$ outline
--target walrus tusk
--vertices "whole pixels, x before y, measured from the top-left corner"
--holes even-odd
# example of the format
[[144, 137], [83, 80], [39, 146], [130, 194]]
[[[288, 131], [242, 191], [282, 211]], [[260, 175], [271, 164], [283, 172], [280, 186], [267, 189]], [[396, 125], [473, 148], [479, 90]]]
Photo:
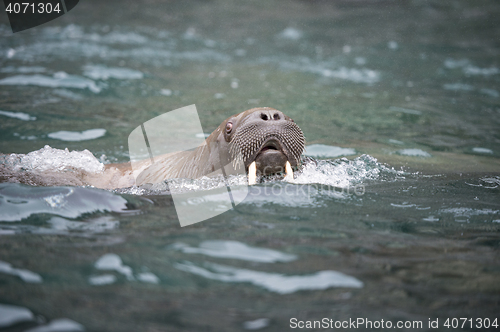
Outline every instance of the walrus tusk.
[[248, 172], [248, 181], [249, 185], [255, 185], [256, 183], [256, 162], [254, 161], [249, 165]]
[[288, 182], [293, 182], [294, 178], [293, 173], [293, 169], [292, 171], [291, 165], [289, 161], [286, 161], [285, 168], [285, 175], [284, 180]]

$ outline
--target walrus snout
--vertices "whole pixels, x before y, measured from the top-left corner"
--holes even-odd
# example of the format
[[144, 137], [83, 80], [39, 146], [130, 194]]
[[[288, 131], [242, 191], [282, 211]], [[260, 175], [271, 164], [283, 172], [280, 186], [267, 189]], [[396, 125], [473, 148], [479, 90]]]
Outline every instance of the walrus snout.
[[303, 133], [294, 121], [279, 110], [267, 107], [250, 109], [249, 110], [227, 120], [225, 137], [230, 147], [230, 152], [232, 160], [242, 160], [249, 177], [249, 184], [255, 184], [257, 174], [264, 175], [279, 173], [284, 173], [287, 181], [293, 180], [293, 168], [297, 168], [300, 164], [300, 158], [305, 146], [305, 139]]
[[[300, 162], [300, 156], [304, 149], [305, 143], [305, 139], [302, 132], [292, 119], [280, 111], [272, 108], [264, 107], [249, 110], [243, 113], [243, 116], [237, 124], [236, 129], [231, 135], [230, 142], [232, 151], [239, 151], [242, 155], [245, 166], [248, 170], [250, 163], [259, 161], [261, 168], [257, 167], [262, 173], [267, 174], [282, 172], [287, 160], [293, 168], [299, 166]], [[277, 150], [275, 152], [266, 150]], [[277, 172], [272, 170], [277, 168]]]
[[286, 164], [288, 160], [287, 156], [283, 152], [282, 144], [276, 139], [272, 138], [263, 144], [256, 156], [255, 160], [257, 173], [264, 175], [267, 175], [277, 173], [284, 173]]
[[280, 173], [285, 173], [285, 165], [288, 160], [284, 154], [277, 150], [269, 150], [265, 152], [260, 154], [259, 154], [255, 160], [257, 172], [257, 174], [267, 175], [271, 174]]

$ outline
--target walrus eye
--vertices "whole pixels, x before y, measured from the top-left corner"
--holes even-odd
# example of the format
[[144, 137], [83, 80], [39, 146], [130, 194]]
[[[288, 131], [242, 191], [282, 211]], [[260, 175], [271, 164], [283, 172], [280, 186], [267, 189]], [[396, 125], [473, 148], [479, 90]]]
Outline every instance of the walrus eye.
[[229, 133], [231, 132], [233, 125], [231, 122], [228, 122], [226, 125], [226, 132]]

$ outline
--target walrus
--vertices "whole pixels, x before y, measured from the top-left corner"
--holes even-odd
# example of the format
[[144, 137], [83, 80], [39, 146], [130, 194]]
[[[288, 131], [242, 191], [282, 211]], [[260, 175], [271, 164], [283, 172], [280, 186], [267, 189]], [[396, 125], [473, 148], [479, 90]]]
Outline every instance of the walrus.
[[[300, 157], [304, 149], [305, 140], [302, 132], [292, 119], [276, 109], [265, 107], [254, 108], [232, 116], [223, 121], [219, 127], [211, 133], [204, 143], [193, 151], [187, 151], [170, 154], [156, 160], [153, 165], [141, 170], [136, 179], [136, 185], [161, 182], [166, 179], [177, 178], [194, 179], [209, 175], [220, 169], [224, 169], [226, 173], [237, 173], [238, 169], [245, 170], [248, 174], [250, 184], [255, 184], [257, 174], [267, 175], [277, 173], [286, 173], [287, 179], [293, 179], [293, 168], [297, 168], [300, 163]], [[232, 165], [228, 170], [227, 165]]]
[[65, 172], [65, 176], [53, 172], [42, 174], [25, 174], [21, 176], [14, 174], [5, 174], [5, 166], [0, 177], [11, 181], [14, 177], [25, 183], [43, 185], [91, 185], [99, 188], [108, 189], [126, 188], [135, 185], [140, 186], [149, 183], [153, 184], [176, 178], [195, 179], [211, 175], [222, 169], [227, 171], [227, 165], [231, 165], [229, 175], [232, 170], [240, 174], [245, 171], [248, 175], [248, 182], [251, 186], [256, 183], [257, 175], [268, 175], [278, 173], [284, 173], [287, 181], [293, 180], [293, 170], [300, 166], [301, 158], [305, 145], [305, 139], [302, 131], [296, 123], [282, 112], [271, 107], [258, 107], [233, 115], [222, 122], [217, 129], [212, 132], [201, 146], [191, 151], [184, 151], [163, 155], [156, 158], [153, 164], [147, 161], [140, 163], [133, 168], [130, 162], [119, 164], [107, 164], [102, 172], [98, 173], [72, 172]]

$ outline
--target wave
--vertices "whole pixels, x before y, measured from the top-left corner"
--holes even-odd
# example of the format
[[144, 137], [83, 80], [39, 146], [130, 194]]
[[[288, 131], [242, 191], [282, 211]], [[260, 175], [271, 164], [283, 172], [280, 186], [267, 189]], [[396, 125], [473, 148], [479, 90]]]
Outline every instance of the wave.
[[[0, 182], [19, 182], [33, 185], [86, 185], [93, 184], [100, 187], [96, 182], [102, 174], [109, 170], [103, 159], [99, 160], [89, 150], [79, 151], [71, 151], [52, 148], [48, 145], [41, 149], [25, 154], [12, 154], [0, 156]], [[342, 158], [336, 159], [315, 159], [311, 157], [303, 157], [303, 164], [300, 170], [295, 173], [295, 178], [292, 184], [300, 185], [307, 184], [315, 184], [343, 188], [347, 188], [371, 180], [392, 180], [404, 174], [402, 171], [397, 171], [377, 161], [377, 159], [369, 155], [362, 155], [353, 159]], [[215, 189], [225, 185], [224, 178], [213, 178], [203, 177], [195, 180], [173, 179], [156, 185], [130, 186], [118, 190], [119, 193], [138, 195], [165, 194], [170, 188], [179, 191], [195, 191]], [[247, 184], [246, 175], [241, 175], [227, 178], [227, 183], [232, 186]], [[283, 181], [283, 176], [275, 175], [259, 179], [263, 185]], [[111, 186], [110, 190], [119, 188]]]

